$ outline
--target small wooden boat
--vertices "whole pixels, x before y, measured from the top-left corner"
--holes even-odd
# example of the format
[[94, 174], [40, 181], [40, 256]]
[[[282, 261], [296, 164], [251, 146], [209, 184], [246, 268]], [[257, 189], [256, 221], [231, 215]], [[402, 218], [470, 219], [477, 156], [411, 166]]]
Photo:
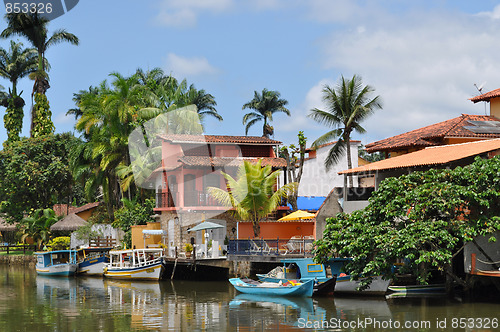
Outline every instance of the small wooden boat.
[[252, 282], [244, 281], [239, 278], [232, 278], [228, 280], [234, 286], [236, 290], [242, 293], [249, 294], [271, 296], [298, 296], [311, 297], [313, 293], [313, 287], [314, 281], [310, 280], [303, 283], [294, 284], [290, 283], [287, 284], [271, 282]]
[[433, 284], [429, 285], [418, 285], [396, 286], [389, 286], [388, 289], [394, 292], [399, 293], [443, 293], [446, 291], [445, 284]]
[[57, 250], [59, 251], [36, 252], [37, 260], [36, 267], [36, 271], [39, 275], [54, 276], [71, 276], [75, 274], [77, 269], [76, 252], [75, 250]]
[[109, 251], [113, 248], [109, 247], [91, 247], [87, 248], [82, 248], [77, 251], [77, 258], [78, 266], [77, 273], [92, 276], [102, 276], [104, 270], [105, 264], [109, 263]]
[[149, 248], [144, 249], [114, 250], [109, 251], [110, 262], [104, 266], [104, 276], [108, 278], [125, 279], [159, 280], [161, 276], [162, 266], [163, 249]]
[[305, 282], [310, 280], [314, 280], [314, 295], [324, 295], [333, 293], [336, 283], [336, 277], [327, 277], [326, 269], [325, 265], [316, 263], [310, 258], [297, 258], [295, 259], [284, 259], [280, 261], [284, 263], [284, 267], [278, 267], [265, 274], [256, 274], [260, 281], [265, 282], [273, 282], [277, 283], [280, 282], [284, 283], [288, 280], [295, 279]]

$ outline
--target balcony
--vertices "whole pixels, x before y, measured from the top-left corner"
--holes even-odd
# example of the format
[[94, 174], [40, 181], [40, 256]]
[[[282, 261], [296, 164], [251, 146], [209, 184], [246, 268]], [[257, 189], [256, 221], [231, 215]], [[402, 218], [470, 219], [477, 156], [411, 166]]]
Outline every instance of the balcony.
[[181, 207], [178, 198], [180, 193], [175, 193], [171, 195], [168, 193], [156, 193], [156, 208], [158, 209], [190, 207], [222, 207], [222, 205], [220, 204], [208, 194], [204, 192], [200, 191], [186, 191], [184, 194], [184, 203]]

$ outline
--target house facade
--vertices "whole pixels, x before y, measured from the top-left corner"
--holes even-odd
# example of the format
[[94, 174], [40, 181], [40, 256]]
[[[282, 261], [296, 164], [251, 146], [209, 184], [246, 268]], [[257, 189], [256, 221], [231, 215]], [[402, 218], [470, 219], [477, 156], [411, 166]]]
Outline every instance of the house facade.
[[[229, 208], [221, 205], [208, 194], [207, 188], [212, 187], [226, 189], [226, 184], [222, 172], [229, 174], [233, 177], [237, 176], [238, 167], [245, 161], [256, 162], [261, 159], [262, 166], [270, 165], [274, 170], [287, 168], [285, 160], [277, 157], [276, 152], [281, 142], [263, 137], [240, 136], [202, 135], [169, 134], [160, 136], [162, 143], [162, 157], [161, 166], [153, 173], [152, 182], [156, 191], [156, 206], [154, 210], [166, 235], [166, 239], [169, 255], [174, 256], [183, 248], [186, 243], [192, 243], [196, 245], [204, 245], [206, 241], [215, 241], [221, 246], [226, 238], [231, 239], [237, 238], [237, 221], [227, 212]], [[215, 229], [189, 232], [189, 229], [208, 219], [224, 227]], [[280, 209], [289, 209], [285, 206]], [[284, 184], [278, 183], [278, 187]]]

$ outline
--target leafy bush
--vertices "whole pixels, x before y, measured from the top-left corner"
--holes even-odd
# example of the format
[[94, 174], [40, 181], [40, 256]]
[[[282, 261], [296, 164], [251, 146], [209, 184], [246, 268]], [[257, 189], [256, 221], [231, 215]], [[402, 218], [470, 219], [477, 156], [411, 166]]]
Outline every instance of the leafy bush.
[[47, 248], [50, 250], [62, 250], [69, 249], [70, 245], [70, 237], [64, 236], [60, 237], [57, 237], [53, 239], [47, 244]]

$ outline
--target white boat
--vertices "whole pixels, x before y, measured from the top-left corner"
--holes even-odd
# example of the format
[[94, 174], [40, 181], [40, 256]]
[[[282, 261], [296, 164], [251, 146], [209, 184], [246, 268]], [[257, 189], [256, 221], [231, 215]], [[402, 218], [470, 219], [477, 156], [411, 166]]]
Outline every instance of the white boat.
[[76, 254], [76, 250], [57, 250], [59, 251], [36, 252], [37, 260], [36, 267], [36, 271], [39, 275], [54, 276], [70, 276], [74, 275], [77, 269]]
[[104, 272], [104, 276], [108, 278], [125, 279], [159, 280], [161, 276], [162, 266], [163, 249], [149, 248], [144, 249], [114, 250], [109, 252], [109, 263], [105, 265]]
[[339, 294], [343, 293], [346, 294], [369, 295], [384, 295], [387, 291], [391, 280], [386, 280], [381, 276], [372, 276], [372, 281], [367, 289], [361, 290], [363, 291], [357, 290], [362, 280], [368, 279], [362, 277], [357, 280], [351, 280], [351, 276], [343, 273], [343, 266], [351, 259], [347, 258], [333, 258], [328, 261], [330, 266], [332, 275], [336, 275], [337, 276], [334, 294]]

